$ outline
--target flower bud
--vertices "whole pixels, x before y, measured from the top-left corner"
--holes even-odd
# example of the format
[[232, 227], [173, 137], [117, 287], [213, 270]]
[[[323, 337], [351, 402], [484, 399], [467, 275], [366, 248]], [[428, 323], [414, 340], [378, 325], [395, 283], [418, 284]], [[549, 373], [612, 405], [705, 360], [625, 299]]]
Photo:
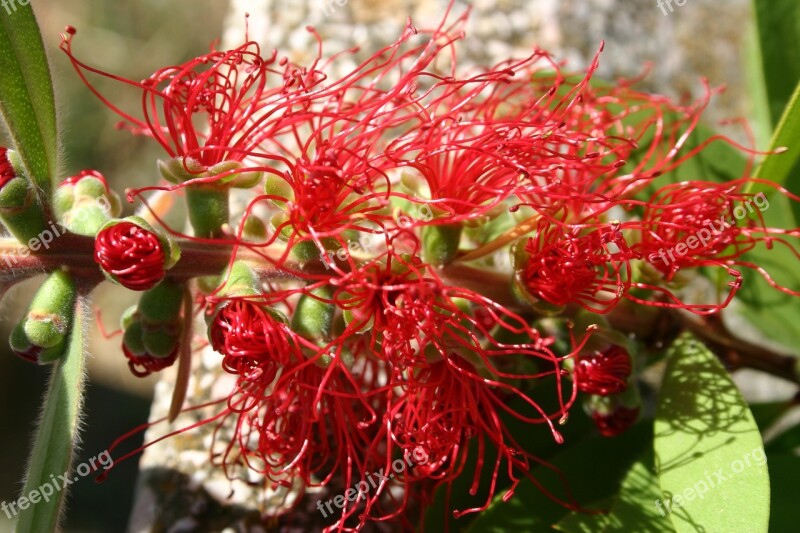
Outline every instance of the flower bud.
[[223, 368], [228, 372], [235, 374], [244, 374], [264, 363], [287, 364], [296, 347], [285, 316], [276, 310], [242, 297], [233, 297], [218, 306], [208, 320], [208, 337], [213, 349], [223, 355]]
[[227, 185], [236, 188], [248, 189], [257, 185], [263, 176], [263, 172], [259, 171], [249, 170], [240, 161], [224, 161], [213, 166], [208, 169], [208, 176], [215, 176], [227, 174], [216, 183]]
[[160, 160], [157, 163], [157, 167], [162, 177], [166, 180], [172, 183], [179, 184], [189, 180], [203, 176], [205, 169], [201, 163], [194, 159], [188, 157], [186, 158], [174, 158], [166, 161]]
[[574, 379], [579, 390], [585, 393], [602, 396], [606, 396], [623, 392], [627, 387], [632, 370], [631, 357], [625, 349], [616, 345], [612, 345], [605, 350], [577, 355], [574, 371]]
[[112, 218], [122, 212], [119, 197], [109, 189], [104, 177], [97, 171], [83, 171], [77, 175], [61, 182], [55, 191], [54, 200], [54, 209], [64, 226], [72, 232], [80, 235], [95, 236], [100, 228]]
[[0, 220], [7, 229], [19, 242], [26, 244], [48, 230], [41, 199], [37, 193], [37, 188], [24, 172], [22, 164], [16, 152], [0, 147]]
[[97, 235], [95, 243], [95, 259], [109, 279], [132, 290], [142, 291], [153, 287], [164, 278], [167, 269], [172, 267], [179, 259], [179, 251], [171, 240], [158, 234], [147, 222], [138, 217], [129, 217], [125, 219], [112, 221], [102, 227]]
[[641, 399], [636, 387], [632, 386], [626, 389], [624, 393], [607, 396], [592, 396], [586, 401], [585, 406], [587, 412], [591, 417], [602, 436], [611, 437], [622, 434], [638, 420], [641, 409]]
[[161, 370], [172, 365], [176, 359], [179, 351], [182, 331], [191, 317], [181, 317], [181, 311], [184, 295], [184, 287], [166, 279], [143, 294], [137, 306], [128, 309], [123, 315], [121, 321], [123, 332], [123, 352], [128, 359], [131, 372], [139, 378]]
[[463, 226], [459, 223], [455, 224], [433, 225], [423, 226], [421, 233], [423, 249], [423, 258], [425, 262], [437, 266], [442, 266], [448, 264], [454, 260], [458, 252]]
[[51, 274], [38, 290], [31, 303], [27, 314], [12, 332], [10, 339], [11, 348], [18, 355], [27, 360], [41, 364], [51, 363], [60, 357], [65, 347], [74, 309], [77, 292], [75, 283], [68, 274], [62, 271], [56, 271]]
[[287, 202], [293, 201], [295, 197], [294, 192], [290, 184], [284, 179], [269, 173], [265, 181], [265, 186], [264, 190], [266, 195], [270, 196], [270, 200], [278, 207], [283, 208]]
[[189, 216], [195, 235], [201, 238], [215, 238], [222, 235], [225, 227], [229, 222], [230, 213], [229, 200], [229, 191], [230, 187], [241, 188], [250, 188], [256, 186], [263, 176], [263, 172], [248, 169], [240, 161], [224, 161], [207, 168], [197, 160], [187, 157], [158, 162], [159, 173], [168, 181], [179, 184], [193, 179], [220, 177], [215, 180], [211, 180], [186, 186], [186, 194]]
[[331, 300], [333, 294], [330, 286], [323, 286], [301, 295], [293, 314], [291, 324], [292, 330], [306, 338], [313, 340], [323, 341], [329, 338], [333, 322], [335, 307]]

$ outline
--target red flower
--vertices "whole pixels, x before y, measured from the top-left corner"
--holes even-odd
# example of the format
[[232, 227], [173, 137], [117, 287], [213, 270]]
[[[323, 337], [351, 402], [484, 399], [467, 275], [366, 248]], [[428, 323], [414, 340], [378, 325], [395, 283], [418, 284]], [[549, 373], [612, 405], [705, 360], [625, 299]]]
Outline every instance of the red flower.
[[123, 352], [128, 360], [128, 365], [131, 373], [138, 377], [145, 377], [154, 372], [158, 372], [171, 366], [176, 360], [179, 350], [178, 344], [173, 351], [165, 357], [158, 357], [148, 353], [134, 354], [131, 350], [124, 342], [122, 345]]
[[8, 150], [4, 147], [0, 147], [0, 188], [2, 188], [7, 182], [16, 177], [16, 173], [12, 165], [7, 156]]
[[630, 356], [624, 348], [613, 344], [611, 347], [603, 351], [596, 351], [590, 354], [579, 354], [576, 361], [574, 373], [576, 385], [580, 391], [590, 394], [604, 396], [620, 393], [626, 389], [632, 369]]
[[209, 339], [214, 350], [224, 355], [223, 368], [228, 372], [239, 375], [245, 375], [253, 369], [262, 366], [266, 363], [273, 363], [270, 369], [273, 375], [277, 365], [286, 365], [297, 348], [294, 340], [294, 334], [290, 329], [278, 316], [275, 311], [267, 309], [255, 302], [241, 298], [233, 298], [221, 304], [212, 319], [209, 329]]
[[[286, 86], [293, 84], [292, 66], [282, 62], [280, 71], [271, 67], [277, 60], [276, 54], [267, 59], [261, 58], [259, 44], [250, 41], [230, 51], [217, 51], [192, 59], [181, 65], [162, 68], [141, 83], [98, 70], [78, 60], [72, 53], [71, 45], [75, 30], [69, 27], [66, 35], [62, 35], [61, 49], [67, 54], [76, 71], [87, 86], [104, 104], [123, 118], [123, 125], [134, 133], [153, 137], [172, 158], [193, 159], [206, 169], [222, 161], [240, 161], [255, 151], [261, 142], [277, 134], [287, 101], [283, 97], [286, 92], [284, 85], [268, 86], [268, 79], [274, 77], [279, 80], [287, 77]], [[137, 118], [116, 107], [87, 80], [84, 72], [94, 73], [140, 89], [142, 93], [142, 118]]]
[[596, 412], [592, 414], [592, 418], [601, 435], [607, 437], [613, 437], [619, 435], [625, 431], [639, 419], [640, 407], [635, 407], [631, 408], [622, 406], [619, 406], [609, 413]]
[[97, 235], [95, 243], [95, 260], [105, 272], [122, 285], [131, 290], [142, 291], [153, 287], [165, 277], [165, 254], [161, 243], [157, 235], [131, 222], [122, 221], [103, 230]]
[[529, 239], [525, 248], [526, 262], [518, 273], [519, 280], [526, 291], [536, 298], [557, 306], [577, 304], [592, 312], [605, 313], [611, 310], [626, 293], [630, 285], [631, 273], [630, 260], [636, 256], [627, 245], [619, 224], [607, 225], [581, 236], [578, 229], [571, 229], [543, 221], [539, 226], [536, 236]]

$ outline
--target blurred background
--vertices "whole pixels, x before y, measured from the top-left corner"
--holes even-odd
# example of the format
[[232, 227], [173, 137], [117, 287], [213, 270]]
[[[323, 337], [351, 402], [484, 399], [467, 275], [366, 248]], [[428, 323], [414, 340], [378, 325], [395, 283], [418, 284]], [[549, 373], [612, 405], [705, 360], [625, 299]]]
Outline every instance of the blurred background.
[[[304, 28], [311, 23], [321, 31], [329, 54], [359, 43], [367, 51], [396, 38], [409, 14], [419, 26], [438, 22], [447, 4], [445, 0], [251, 0], [189, 0], [118, 2], [98, 0], [33, 1], [50, 52], [63, 138], [62, 178], [91, 167], [104, 173], [113, 189], [124, 196], [124, 190], [156, 181], [155, 160], [163, 156], [155, 143], [114, 129], [118, 120], [83, 86], [58, 47], [65, 24], [78, 28], [73, 50], [80, 59], [100, 69], [139, 81], [164, 65], [177, 64], [206, 51], [214, 39], [241, 40], [241, 30], [225, 29], [226, 15], [240, 29], [246, 12], [252, 12], [250, 35], [268, 48], [279, 47], [297, 62], [314, 55], [315, 45]], [[701, 76], [708, 77], [712, 85], [728, 84], [728, 91], [713, 102], [707, 119], [714, 122], [723, 118], [758, 117], [765, 111], [752, 104], [746, 73], [752, 17], [747, 0], [726, 0], [724, 7], [712, 0], [693, 0], [665, 15], [654, 0], [476, 0], [463, 53], [474, 63], [491, 63], [507, 55], [523, 55], [534, 43], [551, 50], [577, 70], [587, 64], [605, 38], [601, 77], [638, 76], [650, 61], [653, 70], [640, 86], [683, 99], [698, 97], [702, 91]], [[97, 326], [92, 331], [90, 373], [82, 447], [76, 461], [82, 462], [103, 452], [115, 438], [147, 421], [156, 378], [138, 379], [130, 375], [117, 337], [105, 338]], [[0, 347], [0, 426], [4, 431], [0, 456], [0, 501], [16, 500], [48, 370], [30, 365], [10, 354], [5, 343]], [[122, 531], [132, 507], [137, 466], [135, 458], [119, 467], [102, 485], [87, 477], [72, 486], [65, 530], [77, 532]], [[135, 294], [105, 284], [94, 293], [98, 319], [108, 333], [115, 332], [121, 312], [136, 301]], [[13, 288], [0, 305], [0, 338], [6, 338], [41, 279], [35, 278]], [[137, 94], [107, 80], [95, 79], [100, 90], [135, 108]], [[758, 138], [763, 140], [762, 120], [752, 120]], [[10, 528], [0, 512], [0, 532]], [[136, 206], [126, 205], [125, 215], [132, 213]], [[141, 444], [139, 437], [128, 446]]]

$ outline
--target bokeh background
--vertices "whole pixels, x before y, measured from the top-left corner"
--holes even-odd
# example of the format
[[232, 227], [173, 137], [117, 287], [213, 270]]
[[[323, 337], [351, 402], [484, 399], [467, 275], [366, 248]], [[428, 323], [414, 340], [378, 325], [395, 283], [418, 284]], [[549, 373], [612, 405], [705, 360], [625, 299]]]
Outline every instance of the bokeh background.
[[[314, 50], [305, 26], [311, 24], [319, 28], [331, 53], [359, 43], [366, 51], [395, 38], [409, 14], [419, 26], [439, 21], [447, 0], [231, 0], [141, 0], [134, 2], [99, 0], [33, 0], [51, 57], [63, 136], [62, 178], [89, 167], [102, 171], [118, 193], [156, 181], [155, 160], [162, 156], [155, 143], [115, 129], [118, 119], [85, 89], [58, 47], [65, 24], [78, 28], [73, 50], [83, 60], [103, 70], [140, 80], [161, 66], [180, 63], [207, 50], [216, 38], [236, 39], [237, 31], [225, 28], [226, 20], [242, 21], [244, 12], [253, 12], [250, 33], [268, 48], [276, 46], [300, 62]], [[712, 85], [728, 84], [728, 91], [713, 102], [707, 120], [749, 117], [761, 143], [762, 110], [750, 98], [746, 70], [752, 21], [748, 0], [692, 0], [665, 16], [653, 0], [475, 0], [465, 48], [466, 56], [479, 64], [513, 53], [520, 55], [536, 43], [555, 52], [577, 70], [588, 63], [603, 38], [607, 41], [600, 76], [638, 76], [650, 61], [653, 69], [641, 86], [684, 100], [701, 94], [700, 76], [708, 77]], [[82, 447], [76, 461], [81, 462], [102, 452], [115, 438], [147, 420], [156, 378], [138, 379], [130, 375], [116, 336], [107, 340], [97, 326], [92, 331], [90, 373]], [[8, 352], [5, 343], [0, 343], [0, 488], [0, 502], [17, 498], [48, 370], [25, 363]], [[125, 530], [133, 499], [137, 465], [135, 458], [121, 466], [101, 485], [86, 477], [72, 487], [65, 530], [69, 532], [109, 532]], [[94, 295], [99, 321], [108, 333], [116, 330], [120, 312], [135, 302], [135, 294], [104, 285]], [[35, 278], [12, 289], [0, 306], [0, 338], [6, 338], [41, 279]], [[135, 108], [136, 92], [120, 90], [119, 84], [97, 79], [99, 88]], [[0, 511], [0, 532], [11, 528]], [[126, 215], [138, 206], [126, 205]], [[132, 440], [128, 446], [137, 446], [141, 438]]]

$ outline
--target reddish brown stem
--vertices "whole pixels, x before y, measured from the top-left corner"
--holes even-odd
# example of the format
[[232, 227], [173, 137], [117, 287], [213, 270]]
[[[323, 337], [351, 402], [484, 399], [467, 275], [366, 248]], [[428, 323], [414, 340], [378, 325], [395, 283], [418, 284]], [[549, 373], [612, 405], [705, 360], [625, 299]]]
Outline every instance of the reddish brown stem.
[[[673, 325], [668, 329], [690, 331], [709, 346], [722, 359], [733, 368], [745, 367], [759, 370], [799, 384], [800, 378], [796, 365], [798, 358], [779, 353], [736, 337], [724, 327], [718, 319], [695, 320], [675, 312], [661, 310], [655, 318], [634, 324], [625, 319], [617, 320], [610, 316], [615, 327], [627, 332], [634, 332], [642, 338], [650, 337], [652, 327], [662, 331], [665, 323]], [[4, 273], [0, 286], [0, 292], [22, 279], [44, 272], [65, 268], [75, 273], [82, 283], [92, 285], [102, 281], [103, 275], [94, 259], [94, 238], [66, 234], [55, 241], [48, 250], [23, 256], [24, 246], [8, 239], [0, 241], [0, 272]], [[230, 262], [232, 245], [180, 240], [181, 258], [170, 271], [170, 277], [180, 280], [221, 273]], [[473, 290], [502, 305], [513, 308], [520, 306], [511, 292], [511, 284], [505, 275], [456, 263], [441, 269], [439, 273], [445, 283]], [[295, 264], [285, 269], [262, 266], [268, 263], [263, 256], [241, 247], [237, 252], [237, 258], [252, 262], [263, 278], [293, 278], [292, 272], [317, 273], [324, 272], [321, 265], [300, 266]]]

